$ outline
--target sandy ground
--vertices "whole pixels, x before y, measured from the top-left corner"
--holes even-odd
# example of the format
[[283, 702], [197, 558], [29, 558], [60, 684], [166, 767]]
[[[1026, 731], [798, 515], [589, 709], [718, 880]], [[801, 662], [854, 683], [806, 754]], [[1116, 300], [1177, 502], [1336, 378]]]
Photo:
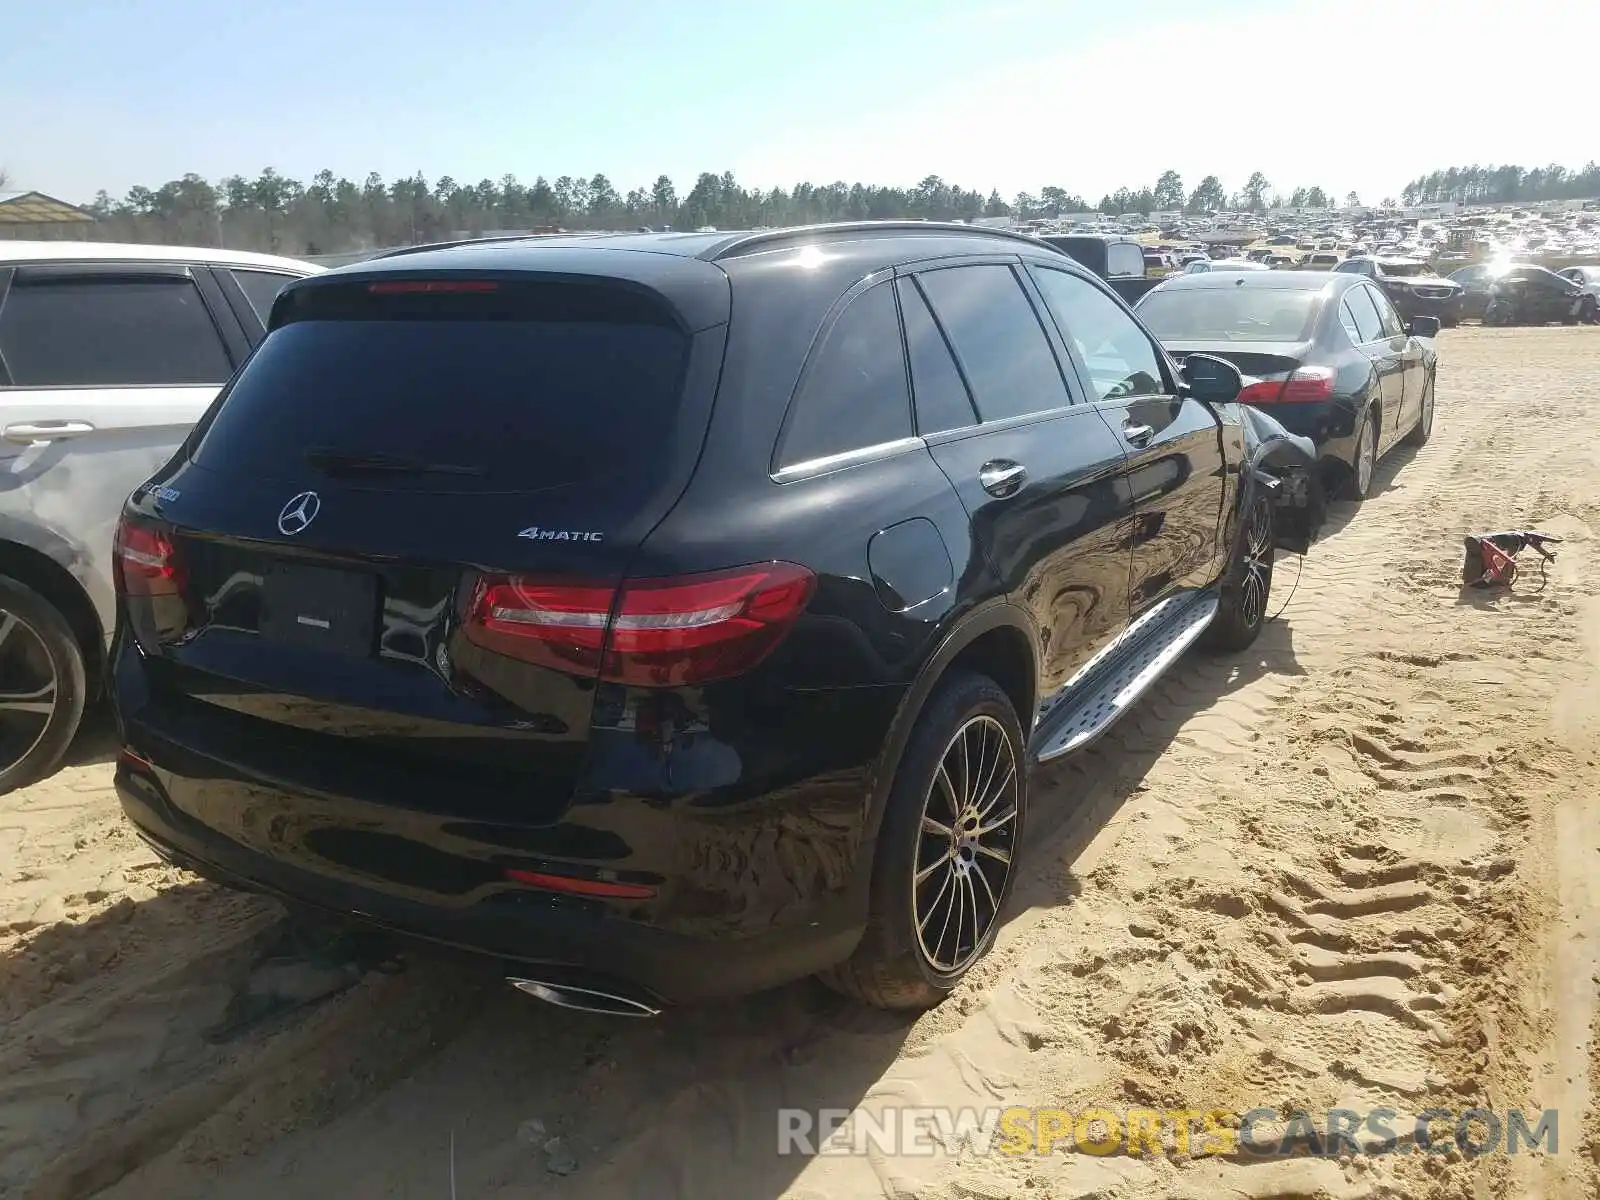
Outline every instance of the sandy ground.
[[[1045, 773], [1036, 791], [1043, 809], [1012, 918], [994, 955], [943, 1007], [914, 1021], [851, 1008], [809, 983], [722, 1007], [633, 1023], [560, 1013], [511, 992], [477, 964], [416, 957], [401, 971], [341, 967], [342, 948], [292, 946], [273, 904], [219, 891], [158, 863], [118, 821], [102, 729], [58, 777], [0, 802], [0, 1194], [42, 1198], [521, 1197], [1253, 1197], [1575, 1197], [1597, 1194], [1600, 1122], [1590, 1109], [1600, 943], [1600, 818], [1596, 734], [1600, 727], [1600, 545], [1600, 329], [1462, 330], [1445, 333], [1434, 441], [1386, 460], [1367, 506], [1339, 505], [1283, 616], [1238, 660], [1189, 659], [1093, 751]], [[1169, 1107], [1559, 1108], [1557, 1155], [1253, 1160], [1113, 1155], [778, 1157], [776, 1108], [880, 1110], [893, 1104]], [[1542, 528], [1569, 538], [1544, 590], [1465, 598], [1457, 588], [1461, 532], [1509, 525]], [[1278, 569], [1277, 604], [1297, 578], [1291, 559]]]

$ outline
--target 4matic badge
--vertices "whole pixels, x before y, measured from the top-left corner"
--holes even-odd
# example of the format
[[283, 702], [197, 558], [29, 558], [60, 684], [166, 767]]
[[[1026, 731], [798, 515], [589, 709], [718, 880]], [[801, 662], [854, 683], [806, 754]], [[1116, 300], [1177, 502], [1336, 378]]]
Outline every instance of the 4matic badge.
[[535, 541], [583, 542], [598, 543], [603, 541], [604, 534], [599, 531], [561, 530], [531, 526], [520, 531], [516, 536]]

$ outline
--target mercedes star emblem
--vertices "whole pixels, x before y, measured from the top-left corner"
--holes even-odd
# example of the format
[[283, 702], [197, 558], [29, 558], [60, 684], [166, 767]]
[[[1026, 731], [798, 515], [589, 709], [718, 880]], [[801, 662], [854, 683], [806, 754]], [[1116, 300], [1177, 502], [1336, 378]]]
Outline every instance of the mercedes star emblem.
[[294, 536], [305, 530], [316, 517], [320, 509], [320, 498], [315, 491], [306, 491], [296, 495], [289, 500], [280, 512], [277, 523], [280, 532], [287, 536]]

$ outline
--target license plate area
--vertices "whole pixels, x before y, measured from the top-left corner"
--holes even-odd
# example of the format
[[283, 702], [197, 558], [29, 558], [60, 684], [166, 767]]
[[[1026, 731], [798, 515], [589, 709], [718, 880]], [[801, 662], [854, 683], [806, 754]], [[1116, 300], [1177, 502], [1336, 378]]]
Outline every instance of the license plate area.
[[260, 633], [266, 640], [360, 657], [371, 655], [376, 634], [377, 582], [375, 576], [354, 572], [278, 562], [267, 569], [263, 582]]

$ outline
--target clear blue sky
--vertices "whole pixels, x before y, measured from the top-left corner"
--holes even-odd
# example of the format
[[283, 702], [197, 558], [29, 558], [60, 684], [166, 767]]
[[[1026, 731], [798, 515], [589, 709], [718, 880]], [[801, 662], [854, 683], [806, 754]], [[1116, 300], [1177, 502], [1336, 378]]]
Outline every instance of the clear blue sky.
[[[1585, 22], [1563, 0], [1463, 0], [1441, 7], [1376, 0], [1101, 1], [808, 0], [491, 4], [478, 0], [133, 0], [120, 4], [0, 0], [0, 165], [18, 186], [81, 201], [194, 171], [213, 180], [270, 166], [304, 181], [324, 166], [353, 178], [424, 173], [430, 180], [606, 174], [622, 192], [667, 172], [685, 192], [700, 171], [733, 170], [743, 183], [767, 186], [841, 179], [909, 185], [927, 174], [1009, 195], [1053, 183], [1087, 195], [1149, 183], [1169, 165], [1191, 186], [1212, 170], [1233, 190], [1258, 168], [1281, 190], [1314, 184], [1374, 201], [1424, 169], [1474, 161], [1580, 164], [1600, 149], [1593, 132], [1599, 98], [1590, 71], [1553, 72], [1548, 37]], [[1473, 82], [1496, 78], [1490, 112], [1475, 112]], [[1340, 64], [1371, 56], [1368, 72], [1341, 78]], [[1425, 70], [1438, 82], [1410, 90]]]

